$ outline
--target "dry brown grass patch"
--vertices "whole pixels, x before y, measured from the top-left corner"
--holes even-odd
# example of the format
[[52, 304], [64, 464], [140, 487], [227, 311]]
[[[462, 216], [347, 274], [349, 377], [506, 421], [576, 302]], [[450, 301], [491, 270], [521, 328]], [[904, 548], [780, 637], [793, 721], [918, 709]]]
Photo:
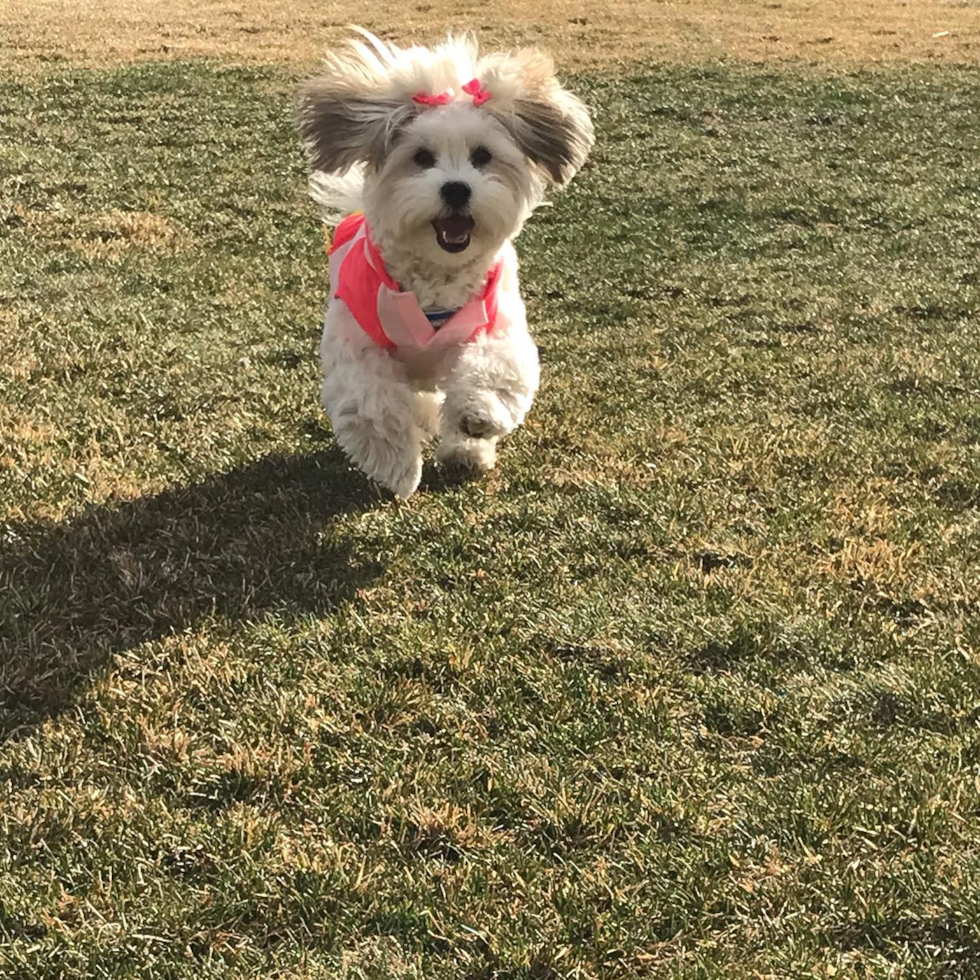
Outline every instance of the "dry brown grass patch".
[[949, 2], [898, 2], [894, 0], [709, 0], [577, 2], [553, 0], [532, 4], [505, 0], [489, 5], [467, 0], [427, 0], [383, 9], [367, 0], [334, 0], [314, 5], [293, 0], [213, 0], [205, 5], [191, 0], [150, 0], [136, 5], [128, 0], [7, 0], [0, 10], [0, 43], [8, 60], [30, 71], [61, 63], [98, 66], [205, 56], [235, 61], [288, 64], [307, 70], [350, 23], [362, 23], [384, 36], [430, 40], [448, 28], [477, 30], [489, 44], [509, 46], [532, 43], [548, 46], [564, 66], [608, 66], [643, 59], [689, 62], [728, 57], [758, 61], [791, 59], [842, 64], [902, 60], [973, 61], [980, 50], [980, 8]]
[[134, 249], [158, 252], [176, 251], [187, 245], [192, 239], [190, 232], [179, 223], [160, 215], [139, 211], [124, 211], [114, 210], [77, 215], [55, 210], [39, 210], [16, 205], [13, 210], [25, 232], [47, 247], [61, 247], [90, 258], [115, 259]]

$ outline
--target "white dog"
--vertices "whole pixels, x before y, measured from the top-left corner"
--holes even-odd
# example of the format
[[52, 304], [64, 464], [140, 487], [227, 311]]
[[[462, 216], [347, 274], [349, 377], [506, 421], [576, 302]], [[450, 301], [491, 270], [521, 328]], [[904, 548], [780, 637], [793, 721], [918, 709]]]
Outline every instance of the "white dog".
[[362, 31], [345, 52], [327, 56], [325, 73], [305, 84], [300, 96], [300, 128], [313, 158], [312, 192], [332, 220], [353, 209], [335, 231], [330, 257], [330, 297], [322, 335], [323, 402], [342, 450], [369, 476], [403, 498], [411, 495], [420, 483], [423, 442], [439, 435], [438, 461], [482, 472], [495, 466], [497, 439], [515, 430], [528, 412], [539, 382], [538, 352], [528, 333], [512, 241], [543, 195], [546, 180], [565, 185], [583, 164], [593, 143], [593, 128], [585, 105], [556, 81], [550, 59], [535, 51], [480, 56], [472, 39], [451, 37], [439, 47], [398, 49]]

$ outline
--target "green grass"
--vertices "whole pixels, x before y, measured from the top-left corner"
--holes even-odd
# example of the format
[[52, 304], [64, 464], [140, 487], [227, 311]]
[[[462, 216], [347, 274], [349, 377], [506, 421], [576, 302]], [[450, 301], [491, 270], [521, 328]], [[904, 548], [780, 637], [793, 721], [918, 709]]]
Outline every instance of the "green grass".
[[521, 237], [525, 291], [544, 359], [544, 386], [533, 413], [486, 482], [453, 487], [432, 471], [407, 505], [386, 499], [346, 466], [317, 407], [316, 341], [325, 293], [325, 259], [288, 113], [290, 80], [278, 73], [181, 64], [0, 83], [0, 970], [5, 978], [534, 978], [972, 977], [980, 975], [980, 371], [976, 72], [940, 69], [845, 75], [772, 74], [761, 68], [653, 69], [631, 78], [578, 80], [599, 115], [595, 163]]

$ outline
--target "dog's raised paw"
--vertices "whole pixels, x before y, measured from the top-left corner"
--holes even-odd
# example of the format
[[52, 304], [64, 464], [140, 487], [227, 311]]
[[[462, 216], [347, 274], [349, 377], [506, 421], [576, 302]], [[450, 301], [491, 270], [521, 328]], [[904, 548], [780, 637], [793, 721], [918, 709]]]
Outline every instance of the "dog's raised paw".
[[481, 439], [504, 436], [515, 428], [515, 421], [498, 393], [490, 392], [470, 393], [462, 406], [458, 403], [451, 405], [451, 415], [462, 437]]
[[460, 431], [469, 438], [483, 439], [493, 434], [496, 427], [492, 421], [485, 417], [469, 415], [464, 415], [460, 421]]
[[437, 453], [437, 460], [444, 468], [460, 470], [474, 475], [492, 469], [496, 463], [496, 439], [484, 437], [478, 438], [462, 437], [456, 440], [444, 441]]

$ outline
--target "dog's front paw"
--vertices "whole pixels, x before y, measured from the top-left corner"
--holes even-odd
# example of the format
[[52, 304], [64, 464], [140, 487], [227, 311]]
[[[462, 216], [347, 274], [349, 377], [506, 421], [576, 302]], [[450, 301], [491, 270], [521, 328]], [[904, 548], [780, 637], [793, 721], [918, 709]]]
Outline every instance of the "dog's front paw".
[[421, 480], [422, 468], [422, 458], [419, 456], [409, 461], [396, 472], [392, 474], [390, 480], [386, 480], [375, 477], [392, 492], [403, 499], [409, 498], [417, 489]]
[[422, 463], [420, 441], [416, 430], [399, 428], [391, 431], [369, 420], [353, 416], [341, 416], [334, 422], [334, 430], [338, 443], [353, 462], [369, 477], [400, 497], [408, 498], [415, 492], [421, 479]]

